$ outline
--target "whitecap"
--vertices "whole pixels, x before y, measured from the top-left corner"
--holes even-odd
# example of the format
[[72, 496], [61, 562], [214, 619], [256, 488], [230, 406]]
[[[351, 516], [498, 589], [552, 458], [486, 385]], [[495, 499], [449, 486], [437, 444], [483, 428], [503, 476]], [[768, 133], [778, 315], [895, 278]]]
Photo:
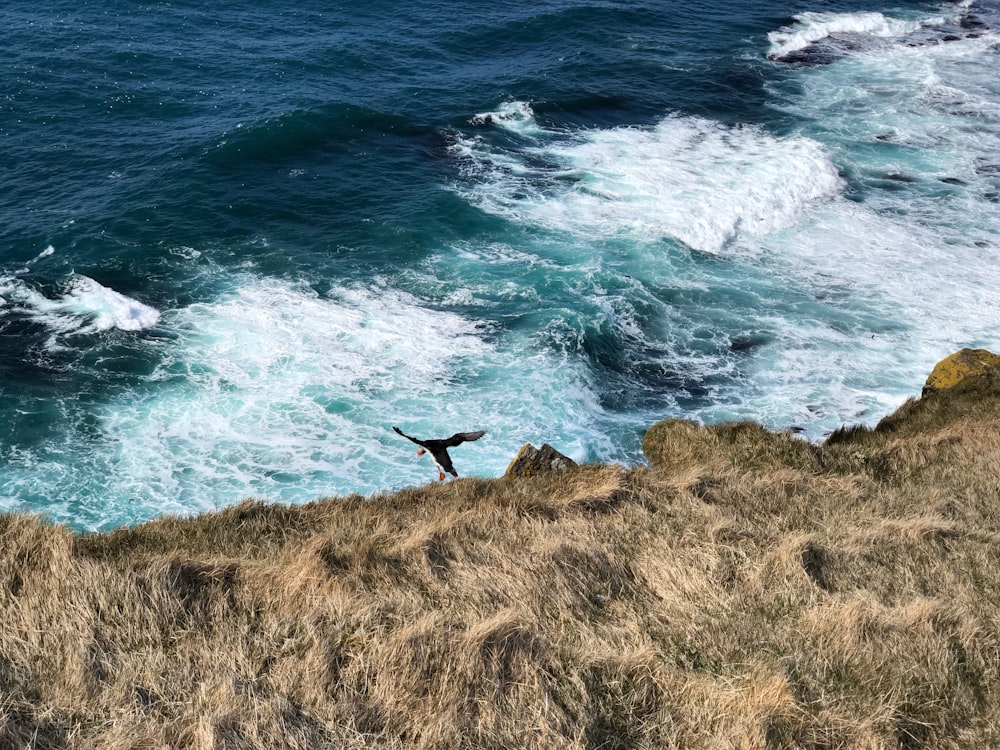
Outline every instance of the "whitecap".
[[[63, 281], [61, 295], [52, 299], [19, 278], [8, 278], [4, 280], [2, 288], [11, 307], [50, 329], [55, 336], [93, 333], [116, 329], [126, 331], [140, 331], [156, 325], [161, 313], [152, 307], [103, 285], [88, 276], [74, 275]], [[54, 337], [49, 344], [56, 345]]]
[[33, 260], [29, 261], [29, 265], [34, 263], [41, 259], [52, 255], [55, 253], [55, 249], [53, 245], [48, 245], [45, 249], [38, 254]]
[[535, 114], [529, 103], [521, 101], [514, 100], [503, 103], [495, 110], [476, 114], [469, 120], [470, 124], [478, 126], [495, 126], [522, 135], [536, 135], [544, 132], [535, 119]]
[[719, 253], [740, 235], [762, 235], [792, 225], [806, 206], [838, 194], [844, 185], [836, 167], [818, 142], [798, 136], [776, 137], [757, 127], [729, 127], [704, 118], [672, 116], [650, 129], [624, 128], [585, 131], [572, 138], [551, 138], [546, 144], [516, 152], [501, 151], [481, 141], [464, 141], [465, 163], [476, 183], [462, 191], [470, 200], [487, 211], [524, 223], [587, 238], [624, 236], [651, 242], [670, 236], [701, 252]]
[[40, 295], [29, 295], [33, 306], [32, 314], [61, 332], [90, 333], [116, 329], [126, 331], [137, 331], [150, 328], [158, 322], [160, 315], [158, 310], [135, 299], [122, 294], [86, 276], [76, 275], [68, 280], [65, 293], [58, 299], [50, 300]]
[[773, 59], [779, 59], [835, 34], [853, 34], [884, 38], [902, 36], [919, 30], [923, 24], [919, 21], [892, 18], [878, 12], [839, 13], [805, 12], [794, 16], [795, 24], [769, 33], [768, 38], [771, 45], [767, 56]]

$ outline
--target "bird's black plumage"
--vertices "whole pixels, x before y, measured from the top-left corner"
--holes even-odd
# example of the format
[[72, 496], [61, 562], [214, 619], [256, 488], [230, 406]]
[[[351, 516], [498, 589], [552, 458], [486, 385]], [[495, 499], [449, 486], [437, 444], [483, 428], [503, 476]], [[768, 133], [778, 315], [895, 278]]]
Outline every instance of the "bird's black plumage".
[[458, 446], [464, 442], [477, 440], [487, 433], [483, 430], [457, 433], [447, 438], [422, 440], [405, 434], [397, 427], [393, 425], [393, 430], [398, 434], [416, 444], [431, 454], [432, 457], [439, 469], [439, 478], [444, 479], [444, 472], [448, 472], [453, 476], [458, 476], [446, 448]]

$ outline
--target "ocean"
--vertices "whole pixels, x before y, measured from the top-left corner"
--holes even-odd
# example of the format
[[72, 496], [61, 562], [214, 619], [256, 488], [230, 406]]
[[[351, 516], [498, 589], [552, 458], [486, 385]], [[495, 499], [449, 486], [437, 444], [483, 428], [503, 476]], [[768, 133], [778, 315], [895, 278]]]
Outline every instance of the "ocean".
[[818, 441], [843, 424], [873, 424], [918, 392], [934, 363], [962, 347], [1000, 347], [1000, 1], [875, 3], [846, 0], [680, 2], [676, 0], [518, 0], [498, 5], [448, 0], [375, 3], [292, 0], [126, 2], [122, 0], [7, 0], [3, 11], [0, 101], [0, 510], [39, 513], [79, 530], [109, 530], [168, 514], [187, 516], [255, 498], [288, 503], [437, 482], [432, 464], [390, 428], [427, 438], [482, 428], [488, 435], [451, 451], [461, 476], [498, 477], [523, 443], [549, 443], [576, 460], [640, 464], [642, 432], [661, 418], [678, 417], [705, 424], [748, 419]]

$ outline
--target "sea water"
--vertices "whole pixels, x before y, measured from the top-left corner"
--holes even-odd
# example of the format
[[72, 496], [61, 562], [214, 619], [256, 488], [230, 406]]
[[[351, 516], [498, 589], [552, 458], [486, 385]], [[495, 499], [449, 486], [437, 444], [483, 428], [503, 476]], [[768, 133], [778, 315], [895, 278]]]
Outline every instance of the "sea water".
[[270, 0], [236, 3], [10, 0], [3, 9], [0, 95], [0, 509], [41, 513], [82, 530], [105, 530], [168, 514], [191, 515], [253, 498], [286, 503], [435, 482], [436, 472], [390, 426], [424, 438], [483, 428], [487, 437], [452, 450], [460, 475], [498, 477], [521, 444], [547, 442], [579, 461], [640, 463], [642, 431], [665, 416], [707, 424], [746, 418], [817, 441], [842, 424], [873, 424], [918, 391], [933, 364], [962, 346], [1000, 348], [1000, 9], [996, 0], [884, 5], [848, 0], [725, 2], [533, 0], [491, 4], [447, 0], [371, 3]]

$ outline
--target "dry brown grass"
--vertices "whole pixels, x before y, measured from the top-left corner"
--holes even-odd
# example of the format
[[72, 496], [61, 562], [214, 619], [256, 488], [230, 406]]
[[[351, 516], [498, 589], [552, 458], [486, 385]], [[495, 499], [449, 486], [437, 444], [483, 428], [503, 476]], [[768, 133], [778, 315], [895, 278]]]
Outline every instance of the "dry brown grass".
[[972, 748], [1000, 746], [1000, 408], [992, 393], [910, 403], [876, 430], [846, 430], [821, 447], [746, 424], [701, 428], [673, 420], [653, 427], [645, 440], [650, 467], [589, 466], [536, 478], [464, 479], [367, 498], [352, 496], [292, 507], [250, 502], [195, 519], [165, 519], [104, 535], [80, 536], [25, 516], [0, 515], [0, 748], [309, 748]]

